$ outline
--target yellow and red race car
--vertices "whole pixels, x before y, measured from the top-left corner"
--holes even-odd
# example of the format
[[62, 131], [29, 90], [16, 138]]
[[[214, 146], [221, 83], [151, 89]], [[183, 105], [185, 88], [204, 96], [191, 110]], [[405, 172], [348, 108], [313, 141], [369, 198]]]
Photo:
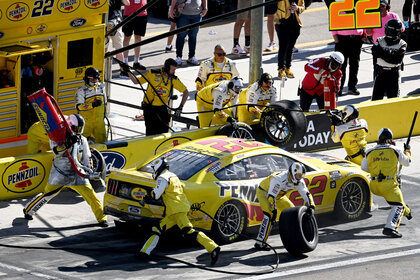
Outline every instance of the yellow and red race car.
[[[291, 163], [300, 161], [307, 169], [305, 181], [314, 198], [317, 213], [332, 212], [345, 219], [356, 219], [370, 209], [369, 175], [361, 170], [359, 166], [345, 160], [332, 157], [313, 154], [293, 154], [277, 147], [255, 141], [221, 136], [213, 136], [192, 141], [176, 146], [157, 156], [163, 156], [168, 160], [169, 170], [177, 175], [185, 185], [185, 193], [193, 206], [188, 215], [194, 226], [203, 230], [210, 231], [219, 242], [233, 242], [239, 235], [233, 232], [242, 232], [248, 227], [258, 225], [262, 222], [263, 215], [256, 196], [256, 190], [262, 180], [275, 171], [287, 170]], [[143, 208], [139, 203], [153, 188], [156, 182], [152, 178], [150, 164], [153, 160], [136, 168], [110, 172], [104, 199], [105, 212], [124, 221], [143, 223], [155, 219], [161, 219], [165, 213], [163, 204], [146, 204]], [[296, 206], [303, 205], [303, 200], [297, 191], [290, 191], [287, 195]], [[220, 224], [216, 223], [208, 216], [197, 210], [198, 207], [218, 220]]]

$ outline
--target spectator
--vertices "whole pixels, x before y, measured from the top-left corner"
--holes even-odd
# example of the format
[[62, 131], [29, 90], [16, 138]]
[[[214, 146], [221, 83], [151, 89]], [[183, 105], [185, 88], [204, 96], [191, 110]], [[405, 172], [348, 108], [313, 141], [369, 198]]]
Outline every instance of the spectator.
[[84, 120], [79, 114], [69, 115], [67, 120], [74, 133], [74, 137], [67, 139], [66, 144], [59, 145], [51, 140], [51, 148], [55, 154], [49, 177], [48, 182], [43, 193], [37, 194], [31, 201], [27, 203], [23, 210], [25, 219], [32, 220], [35, 213], [44, 205], [56, 196], [66, 187], [72, 189], [81, 195], [85, 201], [89, 204], [100, 226], [103, 227], [108, 227], [107, 217], [104, 213], [103, 206], [92, 187], [88, 179], [80, 176], [76, 172], [73, 168], [71, 163], [65, 152], [68, 151], [84, 170], [92, 170], [91, 161], [91, 153], [86, 138], [81, 135], [84, 127]]
[[[134, 43], [137, 43], [141, 41], [142, 36], [144, 36], [146, 32], [146, 28], [148, 20], [147, 14], [147, 10], [140, 13], [133, 19], [122, 27], [122, 30], [124, 34], [123, 46], [125, 47], [129, 45], [132, 36], [134, 31]], [[124, 18], [126, 18], [142, 7], [147, 4], [147, 0], [129, 0], [129, 5], [125, 5], [124, 12]], [[134, 48], [134, 59], [133, 68], [137, 70], [146, 70], [146, 67], [140, 64], [139, 60], [140, 58], [140, 46]], [[128, 64], [128, 50], [124, 52], [124, 63]]]
[[[251, 19], [250, 15], [250, 11], [248, 11], [237, 14], [237, 18], [234, 25], [233, 46], [232, 53], [242, 55], [249, 53], [250, 49], [250, 23]], [[238, 0], [237, 5], [237, 10], [241, 9], [246, 8], [251, 6], [251, 0]], [[242, 48], [239, 43], [239, 39], [242, 27], [245, 23], [245, 49]]]
[[340, 69], [341, 66], [344, 61], [344, 56], [339, 52], [333, 52], [329, 58], [316, 58], [305, 65], [305, 70], [307, 73], [302, 82], [302, 87], [300, 91], [300, 106], [303, 111], [308, 111], [314, 98], [316, 99], [318, 106], [320, 110], [324, 108], [324, 80], [332, 78], [335, 80], [335, 89], [329, 89], [333, 92], [337, 92], [340, 87], [340, 80], [342, 76]]
[[238, 110], [238, 119], [240, 122], [244, 122], [250, 125], [258, 124], [261, 117], [261, 114], [267, 104], [276, 102], [279, 98], [276, 87], [273, 87], [273, 80], [271, 75], [267, 73], [263, 73], [258, 81], [254, 83], [246, 89], [240, 92], [239, 97], [239, 104], [249, 104], [246, 106], [239, 106], [237, 112]]
[[[377, 38], [385, 36], [385, 26], [387, 22], [391, 19], [398, 19], [400, 22], [401, 20], [397, 14], [393, 12], [389, 12], [389, 11], [391, 7], [388, 1], [389, 0], [380, 0], [380, 6], [381, 24], [381, 28], [367, 29], [366, 32], [368, 36], [372, 36], [373, 42], [374, 43], [376, 42]], [[404, 32], [405, 28], [403, 25], [402, 32]]]
[[[168, 18], [170, 21], [170, 27], [169, 32], [175, 30], [176, 28], [176, 20], [172, 14], [171, 16], [171, 0], [168, 0]], [[167, 44], [165, 48], [165, 52], [167, 53], [173, 51], [174, 51], [172, 44], [174, 37], [174, 35], [170, 35], [172, 36], [168, 36], [167, 40]], [[184, 2], [187, 0], [180, 0]]]
[[[129, 5], [129, 0], [110, 0], [109, 5], [108, 20], [107, 31], [113, 28], [122, 21], [122, 14], [121, 9], [122, 5]], [[112, 42], [112, 47], [116, 50], [123, 48], [123, 34], [121, 28], [120, 28], [110, 34]], [[126, 73], [120, 68], [120, 78], [128, 78], [128, 74]], [[116, 57], [119, 61], [123, 61], [124, 57], [122, 53], [117, 53]], [[105, 52], [108, 49], [109, 41], [105, 45]]]
[[[403, 6], [402, 14], [403, 16], [404, 26], [408, 28], [408, 24], [411, 19], [411, 7], [413, 6], [414, 22], [419, 22], [420, 20], [420, 4], [419, 0], [409, 0], [405, 0]], [[414, 5], [413, 5], [413, 1], [414, 1]]]
[[237, 104], [238, 96], [243, 86], [242, 78], [234, 77], [229, 81], [224, 81], [212, 84], [204, 88], [198, 92], [196, 98], [199, 123], [199, 128], [207, 127], [214, 125], [222, 125], [233, 121], [233, 112], [230, 108], [226, 108], [229, 103]]
[[86, 68], [84, 79], [85, 83], [77, 89], [75, 96], [75, 103], [78, 113], [81, 114], [85, 121], [85, 125], [83, 134], [89, 141], [97, 143], [104, 143], [107, 139], [104, 117], [105, 119], [105, 107], [106, 99], [104, 91], [104, 84], [99, 83], [100, 75], [98, 70], [93, 67]]
[[157, 245], [161, 235], [174, 226], [177, 225], [181, 231], [184, 238], [191, 241], [196, 241], [206, 249], [210, 254], [212, 266], [216, 263], [221, 249], [216, 243], [201, 231], [196, 231], [188, 218], [188, 214], [191, 205], [184, 191], [184, 185], [180, 180], [175, 173], [171, 172], [165, 158], [160, 158], [153, 161], [151, 165], [153, 179], [156, 180], [156, 186], [144, 198], [139, 204], [144, 205], [145, 203], [156, 204], [158, 199], [162, 198], [165, 208], [165, 216], [160, 222], [158, 226], [153, 226], [152, 233], [139, 252], [139, 256], [147, 258]]
[[[200, 22], [207, 12], [207, 0], [187, 0], [181, 13], [176, 20], [177, 29], [195, 23]], [[182, 65], [182, 54], [186, 36], [188, 35], [188, 43], [189, 51], [187, 63], [193, 65], [199, 65], [199, 63], [195, 56], [197, 37], [197, 35], [200, 27], [196, 27], [186, 31], [177, 34], [176, 43], [176, 61], [178, 65]], [[172, 0], [171, 6], [172, 14], [175, 15], [176, 11], [176, 5], [177, 0]]]
[[[187, 89], [185, 86], [175, 75], [177, 64], [175, 60], [170, 58], [165, 61], [164, 66], [160, 69], [154, 69], [150, 70], [143, 76], [137, 77], [128, 71], [130, 78], [134, 84], [145, 84], [147, 81], [148, 85], [142, 104], [146, 129], [146, 136], [168, 132], [169, 130], [170, 115], [168, 109], [168, 105], [173, 92], [173, 88], [183, 93], [181, 104], [175, 112], [176, 115], [180, 115], [183, 107], [188, 98], [189, 94]], [[129, 68], [126, 64], [124, 67]]]
[[279, 1], [277, 5], [277, 11], [275, 15], [275, 27], [279, 41], [278, 62], [278, 74], [279, 78], [294, 78], [294, 75], [291, 70], [292, 55], [294, 46], [298, 37], [299, 37], [302, 24], [299, 16], [305, 9], [304, 0], [285, 0], [283, 1]]
[[389, 98], [398, 97], [399, 93], [400, 74], [399, 70], [402, 64], [404, 56], [406, 51], [407, 45], [405, 41], [401, 39], [401, 35], [403, 26], [400, 20], [392, 19], [386, 23], [385, 30], [385, 37], [379, 37], [376, 42], [372, 47], [372, 51], [374, 67], [374, 83], [372, 96], [372, 100], [380, 100], [384, 98], [385, 94]]
[[352, 29], [350, 30], [346, 30], [332, 31], [333, 36], [335, 44], [335, 51], [341, 52], [344, 57], [344, 61], [341, 68], [342, 73], [341, 84], [340, 88], [337, 94], [340, 96], [342, 95], [342, 91], [346, 80], [346, 75], [347, 61], [349, 66], [348, 90], [347, 94], [360, 95], [360, 92], [357, 88], [358, 78], [357, 78], [359, 67], [361, 48], [363, 44], [363, 36], [364, 32], [363, 29]]
[[[265, 50], [268, 51], [272, 51], [277, 49], [276, 44], [274, 40], [274, 32], [275, 28], [274, 23], [274, 16], [277, 11], [277, 3], [273, 3], [265, 6], [265, 10], [267, 15], [267, 29], [269, 37], [270, 42]], [[266, 0], [266, 2], [268, 1], [270, 0]]]
[[201, 63], [196, 81], [196, 87], [197, 93], [206, 86], [225, 80], [229, 80], [233, 77], [239, 77], [239, 73], [236, 67], [236, 63], [226, 57], [226, 51], [224, 47], [218, 44], [214, 49], [214, 57], [206, 60]]

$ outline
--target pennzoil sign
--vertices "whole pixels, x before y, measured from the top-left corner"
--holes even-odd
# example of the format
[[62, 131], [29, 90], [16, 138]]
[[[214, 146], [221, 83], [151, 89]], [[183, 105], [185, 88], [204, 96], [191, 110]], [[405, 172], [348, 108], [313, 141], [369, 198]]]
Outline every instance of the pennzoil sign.
[[57, 3], [57, 7], [60, 12], [65, 13], [70, 13], [76, 10], [80, 5], [81, 0], [59, 0]]
[[85, 2], [86, 7], [92, 9], [96, 9], [101, 7], [108, 1], [104, 0], [84, 0]]
[[17, 2], [8, 7], [8, 8], [6, 12], [6, 15], [9, 20], [14, 21], [19, 21], [24, 19], [29, 13], [29, 6], [26, 4], [22, 2]]
[[5, 188], [9, 191], [15, 193], [24, 193], [29, 192], [37, 188], [44, 181], [45, 177], [45, 167], [38, 161], [31, 159], [23, 159], [12, 163], [12, 164], [7, 167], [2, 175], [2, 183]]

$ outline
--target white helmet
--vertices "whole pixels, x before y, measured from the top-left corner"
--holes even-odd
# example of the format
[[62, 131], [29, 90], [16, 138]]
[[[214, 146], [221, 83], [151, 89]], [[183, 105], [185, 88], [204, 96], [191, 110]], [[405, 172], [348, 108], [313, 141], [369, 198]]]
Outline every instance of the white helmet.
[[299, 162], [295, 162], [290, 165], [288, 173], [289, 175], [290, 180], [295, 184], [299, 184], [297, 183], [305, 176], [306, 170], [304, 166], [300, 163]]
[[229, 82], [228, 85], [228, 91], [231, 95], [232, 97], [236, 97], [240, 92], [243, 87], [243, 83], [241, 78], [237, 77], [233, 77]]
[[82, 134], [84, 129], [85, 123], [84, 118], [79, 114], [71, 114], [67, 119], [67, 121], [72, 130], [73, 131], [77, 134]]
[[344, 62], [344, 57], [342, 53], [337, 51], [333, 51], [335, 52], [332, 52], [329, 58], [330, 58], [329, 64], [328, 65], [329, 71], [331, 71], [333, 72], [339, 69]]
[[384, 142], [386, 140], [391, 139], [391, 140], [393, 139], [393, 135], [392, 131], [388, 128], [382, 128], [378, 133], [378, 138], [380, 142]]
[[164, 170], [168, 170], [168, 165], [165, 159], [166, 158], [158, 158], [152, 162], [151, 167], [153, 171], [152, 178], [155, 180], [159, 177]]
[[346, 105], [343, 110], [343, 120], [344, 122], [348, 122], [357, 118], [358, 118], [359, 114], [359, 111], [355, 106], [351, 105]]

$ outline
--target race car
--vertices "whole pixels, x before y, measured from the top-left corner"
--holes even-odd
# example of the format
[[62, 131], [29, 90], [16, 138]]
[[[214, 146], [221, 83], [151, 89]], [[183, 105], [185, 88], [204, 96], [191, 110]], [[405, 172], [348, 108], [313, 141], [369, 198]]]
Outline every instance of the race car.
[[[301, 162], [307, 170], [305, 181], [314, 199], [316, 206], [316, 213], [333, 212], [340, 217], [350, 220], [358, 219], [365, 211], [370, 210], [369, 174], [361, 170], [359, 166], [343, 159], [314, 154], [293, 154], [274, 146], [257, 141], [221, 136], [212, 136], [206, 138], [190, 141], [171, 148], [146, 163], [135, 168], [111, 172], [108, 178], [107, 189], [104, 198], [104, 212], [127, 222], [145, 223], [162, 218], [165, 211], [163, 203], [157, 202], [141, 206], [139, 202], [152, 190], [156, 183], [152, 178], [151, 162], [158, 157], [166, 157], [170, 171], [175, 173], [185, 185], [185, 192], [192, 206], [188, 214], [189, 218], [195, 227], [212, 233], [219, 242], [227, 243], [232, 242], [248, 227], [257, 226], [262, 222], [263, 214], [256, 196], [256, 191], [261, 181], [275, 171], [287, 170], [293, 162]], [[286, 194], [296, 206], [303, 205], [303, 199], [296, 190]]]

